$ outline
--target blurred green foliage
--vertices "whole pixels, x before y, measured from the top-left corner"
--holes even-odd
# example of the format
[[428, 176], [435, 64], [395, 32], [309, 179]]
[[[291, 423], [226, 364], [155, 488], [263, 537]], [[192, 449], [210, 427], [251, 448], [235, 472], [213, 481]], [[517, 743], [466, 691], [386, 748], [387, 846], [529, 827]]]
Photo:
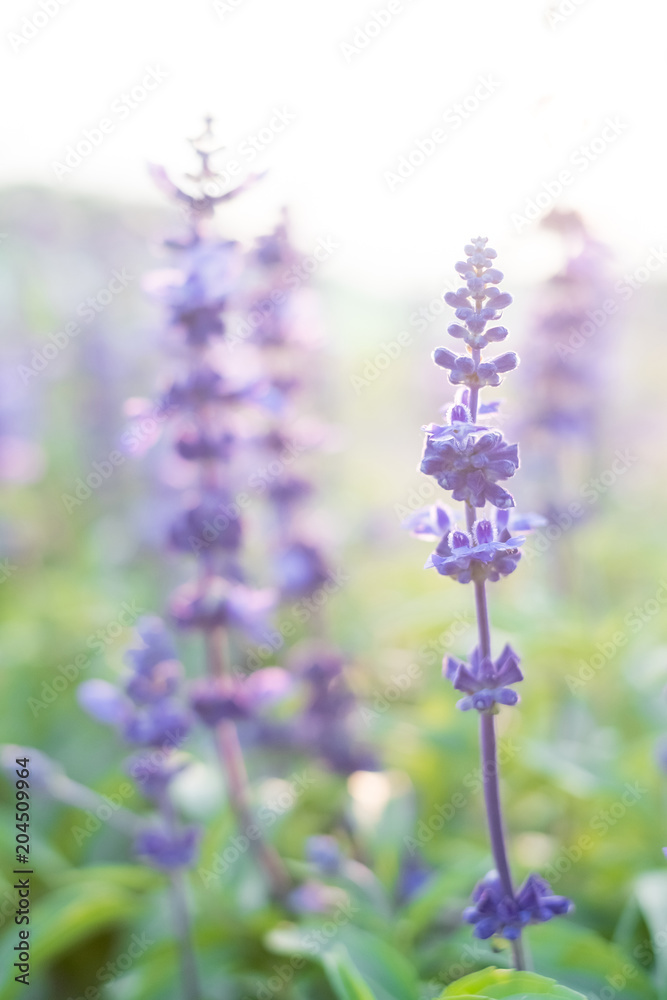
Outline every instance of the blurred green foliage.
[[[344, 781], [311, 762], [253, 753], [249, 764], [257, 803], [271, 794], [271, 782], [307, 768], [316, 778], [269, 831], [296, 876], [316, 875], [303, 859], [307, 836], [330, 832], [376, 874], [371, 882], [332, 877], [350, 913], [334, 926], [325, 916], [291, 920], [269, 902], [252, 858], [246, 854], [208, 884], [203, 876], [236, 831], [204, 736], [188, 747], [203, 763], [197, 779], [180, 795], [183, 812], [208, 824], [199, 865], [188, 881], [205, 994], [218, 1000], [273, 997], [300, 1000], [413, 1000], [464, 995], [447, 984], [481, 969], [507, 965], [507, 954], [475, 940], [459, 919], [475, 881], [491, 867], [482, 801], [475, 718], [455, 710], [455, 694], [440, 678], [443, 653], [466, 654], [475, 641], [469, 590], [421, 569], [427, 548], [400, 531], [401, 512], [415, 505], [421, 423], [435, 418], [449, 388], [427, 368], [438, 331], [415, 337], [396, 362], [360, 392], [352, 384], [381, 341], [404, 327], [411, 303], [378, 303], [354, 290], [322, 288], [331, 341], [323, 407], [340, 428], [341, 449], [316, 459], [323, 502], [339, 538], [337, 560], [348, 581], [325, 607], [332, 634], [349, 655], [348, 679], [359, 699], [358, 730], [379, 748], [386, 770]], [[509, 641], [522, 655], [521, 705], [499, 716], [503, 796], [515, 876], [541, 870], [576, 906], [575, 914], [527, 933], [534, 969], [567, 987], [560, 991], [522, 979], [516, 995], [644, 1000], [667, 997], [667, 872], [660, 867], [667, 836], [667, 781], [656, 763], [656, 744], [666, 727], [662, 689], [667, 668], [667, 616], [659, 593], [665, 570], [662, 490], [666, 458], [649, 440], [629, 472], [543, 553], [522, 562], [516, 575], [492, 589], [493, 646]], [[119, 381], [108, 384], [85, 368], [84, 340], [73, 344], [63, 369], [43, 375], [29, 387], [40, 415], [34, 435], [46, 454], [46, 472], [38, 482], [6, 484], [1, 497], [2, 544], [16, 570], [1, 585], [3, 666], [0, 675], [3, 742], [35, 746], [62, 762], [70, 777], [112, 796], [126, 780], [114, 735], [86, 718], [74, 698], [78, 678], [115, 675], [133, 638], [130, 627], [112, 628], [125, 601], [160, 614], [172, 583], [186, 578], [187, 566], [145, 538], [142, 519], [151, 502], [151, 479], [141, 461], [131, 460], [70, 514], [61, 500], [78, 476], [111, 450], [123, 427], [121, 407], [125, 395], [153, 393], [161, 360], [137, 286], [84, 335], [102, 342]], [[134, 863], [127, 840], [106, 823], [82, 838], [83, 813], [34, 795], [32, 802], [33, 902], [31, 938], [34, 1000], [99, 997], [105, 1000], [167, 1000], [178, 995], [178, 966], [166, 880]], [[135, 270], [151, 267], [144, 229], [90, 205], [73, 212], [48, 199], [37, 206], [50, 226], [51, 253], [74, 244], [98, 257], [92, 285], [118, 260], [116, 234]], [[11, 785], [0, 782], [0, 1000], [25, 995], [13, 979], [13, 802]], [[20, 332], [39, 313], [41, 330], [58, 329], [83, 293], [77, 287], [69, 300], [44, 292], [47, 263], [41, 262], [44, 281], [23, 286], [11, 320]], [[627, 386], [598, 465], [617, 448], [636, 443], [635, 400]], [[43, 234], [26, 235], [15, 215], [0, 251], [0, 264], [23, 273], [22, 257]], [[396, 896], [401, 867], [413, 854], [430, 867], [429, 881], [404, 903]], [[468, 996], [511, 996], [487, 973], [465, 980]], [[86, 417], [98, 391], [106, 393], [110, 420], [97, 427]], [[195, 641], [180, 643], [189, 676], [198, 675], [200, 651]], [[149, 808], [137, 791], [125, 804], [141, 813]], [[62, 670], [83, 653], [86, 661], [75, 677]], [[660, 412], [649, 378], [645, 410]], [[128, 950], [135, 939], [148, 941], [135, 959]], [[131, 314], [142, 319], [129, 333], [124, 323]]]

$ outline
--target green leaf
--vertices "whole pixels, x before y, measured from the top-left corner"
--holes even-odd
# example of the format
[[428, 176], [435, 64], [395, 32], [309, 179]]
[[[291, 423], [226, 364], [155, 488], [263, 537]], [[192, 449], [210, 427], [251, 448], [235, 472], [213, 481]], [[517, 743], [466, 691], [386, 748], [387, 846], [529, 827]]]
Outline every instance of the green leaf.
[[465, 845], [461, 845], [461, 849], [457, 856], [457, 863], [439, 871], [430, 882], [402, 911], [401, 917], [405, 919], [410, 935], [414, 938], [433, 921], [438, 912], [442, 910], [446, 902], [461, 896], [462, 901], [467, 899], [474, 885], [488, 869], [488, 860], [485, 856], [481, 861], [477, 854], [466, 850]]
[[[667, 984], [667, 951], [664, 946], [665, 927], [667, 927], [667, 872], [662, 870], [645, 873], [637, 879], [635, 885], [635, 894], [643, 916], [650, 930], [654, 949], [656, 965], [656, 981], [661, 984]], [[661, 997], [667, 997], [667, 985], [662, 986]]]
[[455, 1000], [464, 996], [471, 996], [493, 1000], [500, 998], [507, 1000], [530, 1000], [547, 997], [553, 1000], [585, 1000], [582, 994], [577, 993], [551, 979], [532, 973], [490, 968], [462, 978], [448, 987], [441, 995], [441, 1000]]
[[375, 996], [363, 979], [344, 946], [339, 944], [325, 951], [322, 955], [321, 959], [324, 970], [331, 986], [339, 1000], [376, 1000]]
[[646, 972], [637, 961], [637, 951], [630, 953], [591, 930], [569, 920], [560, 920], [530, 928], [529, 939], [534, 965], [540, 972], [584, 993], [600, 994], [604, 989], [610, 987], [622, 990], [623, 1000], [655, 1000], [656, 994], [655, 989]]
[[372, 990], [376, 1000], [417, 1000], [418, 993], [416, 971], [408, 961], [389, 943], [364, 929], [357, 926], [344, 925], [334, 935], [327, 938], [324, 931], [325, 925], [312, 924], [299, 926], [283, 924], [269, 932], [264, 939], [267, 948], [275, 953], [304, 956], [323, 965], [328, 954], [342, 947], [351, 962]]
[[[136, 918], [138, 909], [137, 896], [100, 882], [76, 884], [50, 893], [32, 907], [30, 930], [31, 971], [34, 976], [43, 965], [80, 944], [103, 928], [124, 923]], [[17, 941], [13, 923], [4, 935], [0, 947], [0, 1000], [8, 1000], [19, 995], [15, 989], [12, 950]]]

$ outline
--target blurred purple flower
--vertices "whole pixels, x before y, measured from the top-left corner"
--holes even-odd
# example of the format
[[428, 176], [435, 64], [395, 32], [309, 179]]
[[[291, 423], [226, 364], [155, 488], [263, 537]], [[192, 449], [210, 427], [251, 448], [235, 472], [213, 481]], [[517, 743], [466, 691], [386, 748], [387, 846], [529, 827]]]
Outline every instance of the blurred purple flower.
[[137, 855], [154, 867], [167, 871], [191, 866], [195, 859], [200, 836], [199, 828], [193, 826], [180, 828], [155, 825], [147, 828], [138, 835], [135, 841], [134, 848]]

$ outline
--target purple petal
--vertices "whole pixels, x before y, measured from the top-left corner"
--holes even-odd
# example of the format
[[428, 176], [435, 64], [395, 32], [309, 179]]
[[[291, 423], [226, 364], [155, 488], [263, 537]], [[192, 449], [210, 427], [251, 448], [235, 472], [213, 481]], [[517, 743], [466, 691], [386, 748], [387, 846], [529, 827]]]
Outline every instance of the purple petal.
[[115, 725], [120, 725], [126, 720], [131, 710], [131, 705], [123, 692], [110, 683], [102, 679], [92, 679], [82, 683], [79, 687], [77, 693], [77, 698], [81, 707], [97, 720], [106, 724]]
[[438, 347], [433, 353], [433, 359], [437, 365], [446, 369], [452, 369], [458, 361], [457, 355], [443, 347]]
[[519, 359], [515, 352], [508, 352], [493, 359], [493, 363], [497, 371], [502, 373], [511, 371], [516, 368], [519, 363]]

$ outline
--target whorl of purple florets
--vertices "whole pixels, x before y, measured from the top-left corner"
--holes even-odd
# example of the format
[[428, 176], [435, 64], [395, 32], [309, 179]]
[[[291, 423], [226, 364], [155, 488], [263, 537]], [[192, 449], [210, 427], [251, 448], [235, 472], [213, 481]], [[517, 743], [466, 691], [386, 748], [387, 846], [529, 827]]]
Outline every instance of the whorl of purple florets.
[[223, 336], [225, 329], [222, 317], [228, 295], [236, 283], [240, 269], [240, 257], [238, 245], [230, 242], [206, 241], [196, 237], [188, 244], [170, 243], [171, 247], [180, 250], [180, 267], [155, 273], [145, 281], [146, 289], [170, 308], [172, 324], [182, 330], [188, 343], [194, 347], [206, 346], [211, 336]]
[[206, 549], [219, 549], [229, 552], [237, 552], [241, 546], [242, 536], [242, 525], [239, 517], [231, 518], [228, 512], [234, 508], [230, 493], [215, 492], [201, 496], [195, 506], [181, 512], [172, 525], [170, 532], [170, 543], [177, 549], [194, 553], [198, 553]]
[[[519, 467], [518, 445], [509, 445], [499, 430], [492, 430], [458, 419], [453, 414], [451, 423], [446, 425], [429, 425], [425, 428], [427, 435], [420, 469], [423, 473], [433, 476], [441, 487], [452, 492], [453, 499], [469, 502], [472, 506], [483, 507], [487, 501], [499, 508], [514, 507], [514, 499], [508, 491], [498, 485], [498, 481], [511, 478]], [[455, 411], [464, 408], [454, 407]]]
[[445, 658], [443, 662], [443, 674], [452, 682], [455, 689], [467, 695], [457, 703], [457, 707], [463, 711], [474, 709], [480, 712], [496, 714], [498, 704], [513, 705], [520, 700], [518, 694], [508, 686], [523, 681], [523, 675], [519, 667], [519, 657], [507, 644], [495, 663], [489, 657], [482, 657], [478, 648], [473, 649], [469, 665], [451, 656]]
[[520, 558], [518, 547], [526, 540], [523, 536], [512, 536], [506, 527], [495, 526], [488, 520], [483, 519], [475, 523], [471, 535], [463, 531], [452, 531], [442, 538], [436, 550], [426, 562], [425, 568], [435, 567], [440, 575], [452, 577], [461, 583], [488, 580], [495, 582], [502, 576], [507, 576], [515, 570]]
[[214, 436], [201, 431], [194, 431], [190, 430], [182, 433], [175, 445], [176, 452], [184, 459], [188, 461], [205, 461], [218, 460], [227, 462], [231, 456], [233, 447], [236, 439], [233, 434], [226, 432]]
[[519, 362], [517, 355], [513, 352], [508, 352], [488, 361], [476, 361], [468, 355], [458, 356], [445, 348], [438, 348], [434, 351], [433, 358], [437, 365], [450, 371], [449, 382], [455, 385], [464, 385], [470, 388], [481, 388], [487, 386], [498, 386], [501, 381], [501, 375], [516, 368]]
[[250, 639], [263, 640], [268, 626], [268, 614], [275, 602], [275, 594], [270, 590], [254, 590], [220, 577], [210, 577], [203, 583], [194, 581], [181, 586], [173, 593], [170, 605], [171, 615], [175, 622], [183, 628], [211, 629], [219, 627], [239, 627]]
[[513, 941], [517, 939], [526, 925], [549, 921], [553, 916], [568, 914], [573, 908], [572, 902], [565, 897], [554, 895], [548, 883], [536, 874], [530, 874], [513, 898], [506, 894], [498, 874], [493, 870], [479, 882], [472, 894], [474, 904], [463, 912], [463, 919], [474, 925], [474, 935], [482, 940], [497, 935]]
[[239, 686], [231, 686], [227, 679], [207, 678], [196, 682], [192, 686], [190, 692], [190, 703], [195, 713], [204, 725], [214, 728], [223, 720], [230, 720], [237, 721], [248, 717], [249, 713], [248, 709]]

